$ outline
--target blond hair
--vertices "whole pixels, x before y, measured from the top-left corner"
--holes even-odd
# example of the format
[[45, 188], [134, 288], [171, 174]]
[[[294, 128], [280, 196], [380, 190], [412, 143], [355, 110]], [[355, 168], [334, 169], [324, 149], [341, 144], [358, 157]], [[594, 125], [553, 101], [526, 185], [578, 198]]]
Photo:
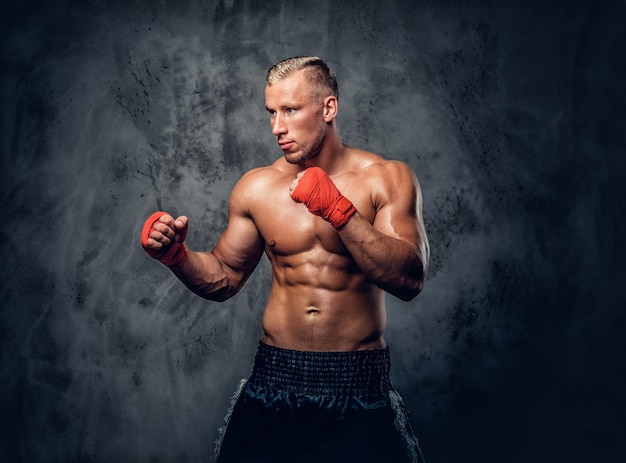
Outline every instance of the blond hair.
[[297, 56], [280, 61], [269, 68], [266, 78], [266, 84], [270, 86], [282, 80], [297, 71], [303, 70], [307, 70], [307, 78], [310, 84], [315, 87], [317, 93], [321, 98], [330, 95], [338, 97], [338, 87], [336, 77], [333, 70], [321, 59], [315, 56]]

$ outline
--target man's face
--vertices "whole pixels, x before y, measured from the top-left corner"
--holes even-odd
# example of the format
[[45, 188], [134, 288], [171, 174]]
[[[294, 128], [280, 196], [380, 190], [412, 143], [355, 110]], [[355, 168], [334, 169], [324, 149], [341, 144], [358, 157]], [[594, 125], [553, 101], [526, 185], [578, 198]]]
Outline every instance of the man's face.
[[327, 124], [324, 119], [323, 112], [323, 103], [307, 80], [304, 71], [297, 71], [280, 81], [266, 87], [265, 92], [266, 108], [270, 116], [270, 121], [272, 132], [277, 138], [278, 144], [288, 162], [294, 164], [300, 164], [317, 156], [324, 139]]

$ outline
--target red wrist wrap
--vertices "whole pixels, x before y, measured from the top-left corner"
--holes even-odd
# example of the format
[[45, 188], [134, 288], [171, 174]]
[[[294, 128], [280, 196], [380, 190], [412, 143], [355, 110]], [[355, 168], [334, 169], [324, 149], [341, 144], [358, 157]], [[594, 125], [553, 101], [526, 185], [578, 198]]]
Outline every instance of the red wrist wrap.
[[351, 202], [341, 194], [327, 174], [320, 167], [313, 167], [307, 169], [301, 178], [292, 193], [292, 197], [296, 202], [300, 202], [306, 205], [310, 212], [321, 217], [329, 222], [337, 230], [341, 229], [349, 220], [357, 210]]
[[183, 229], [181, 232], [181, 242], [175, 242], [170, 244], [168, 250], [163, 255], [159, 255], [162, 250], [148, 250], [147, 245], [147, 241], [155, 223], [159, 222], [160, 217], [166, 214], [165, 212], [156, 212], [148, 218], [144, 224], [141, 235], [141, 244], [142, 246], [150, 256], [158, 260], [166, 266], [182, 266], [187, 257], [187, 249], [185, 245], [182, 241], [186, 238], [187, 228]]

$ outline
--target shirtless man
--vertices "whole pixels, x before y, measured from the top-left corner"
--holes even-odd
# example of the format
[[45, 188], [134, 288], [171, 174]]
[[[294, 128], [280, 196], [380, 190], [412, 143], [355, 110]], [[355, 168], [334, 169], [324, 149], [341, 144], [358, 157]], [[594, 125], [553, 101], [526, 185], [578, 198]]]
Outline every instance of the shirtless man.
[[334, 72], [317, 57], [295, 57], [276, 64], [267, 73], [265, 100], [273, 135], [284, 155], [271, 165], [247, 172], [232, 190], [228, 208], [228, 225], [211, 252], [191, 252], [184, 243], [189, 220], [160, 212], [149, 218], [142, 233], [142, 245], [148, 254], [166, 264], [188, 288], [205, 299], [223, 301], [238, 293], [265, 252], [272, 265], [272, 286], [263, 316], [263, 336], [251, 376], [236, 395], [216, 447], [219, 462], [268, 461], [272, 462], [423, 461], [401, 400], [389, 383], [389, 355], [383, 335], [386, 322], [385, 291], [406, 301], [413, 299], [423, 288], [429, 256], [429, 246], [421, 215], [421, 194], [417, 178], [407, 165], [343, 144], [337, 128], [338, 92]]

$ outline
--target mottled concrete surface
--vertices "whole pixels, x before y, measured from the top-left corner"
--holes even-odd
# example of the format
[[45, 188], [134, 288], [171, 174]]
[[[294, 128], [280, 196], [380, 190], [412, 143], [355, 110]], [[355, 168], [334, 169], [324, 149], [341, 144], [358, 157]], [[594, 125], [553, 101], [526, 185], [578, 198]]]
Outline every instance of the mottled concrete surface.
[[392, 347], [393, 381], [406, 401], [428, 462], [622, 462], [626, 456], [624, 276], [626, 207], [624, 122], [626, 118], [624, 2], [306, 1], [26, 1], [2, 5], [0, 12], [0, 96], [2, 309], [0, 313], [0, 462], [210, 462], [213, 440], [237, 381], [248, 374], [260, 332], [259, 323], [270, 271], [265, 259], [240, 295], [221, 305], [193, 297], [167, 270], [145, 256], [137, 240], [146, 215], [159, 208], [190, 216], [189, 245], [195, 249], [211, 247], [225, 223], [225, 207], [230, 189], [243, 172], [279, 157], [263, 107], [263, 79], [268, 66], [289, 55], [314, 53], [326, 58], [337, 71], [341, 91], [339, 124], [346, 142], [410, 163], [423, 184], [424, 216], [433, 249], [430, 273], [424, 293], [408, 304], [389, 297], [387, 340]]

